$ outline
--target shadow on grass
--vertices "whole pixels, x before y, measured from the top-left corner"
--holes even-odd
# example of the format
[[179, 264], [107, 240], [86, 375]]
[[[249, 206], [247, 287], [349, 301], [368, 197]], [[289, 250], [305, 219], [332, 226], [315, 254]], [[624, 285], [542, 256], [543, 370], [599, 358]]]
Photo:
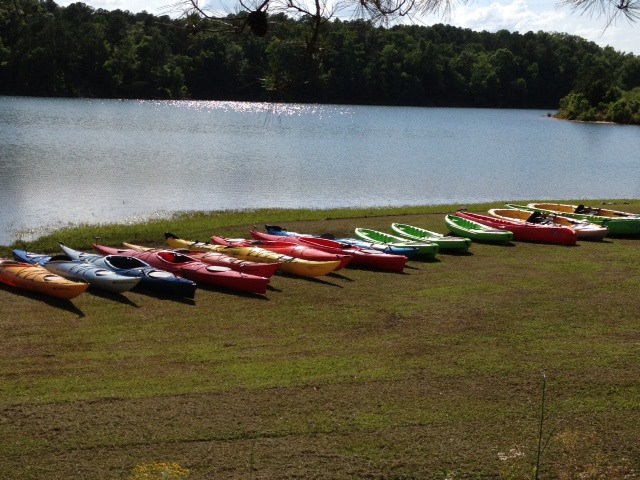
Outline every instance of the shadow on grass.
[[612, 240], [640, 240], [640, 233], [636, 234], [631, 234], [627, 235], [617, 234], [608, 234], [605, 240], [603, 240], [609, 242]]
[[340, 285], [323, 279], [319, 277], [310, 277], [291, 275], [284, 273], [279, 273], [284, 277], [290, 278], [307, 282], [326, 285], [335, 287], [340, 288], [344, 288]]
[[132, 292], [155, 299], [171, 301], [181, 303], [187, 305], [195, 305], [194, 298], [191, 298], [159, 292], [152, 289], [141, 287], [135, 287]]
[[470, 251], [464, 251], [464, 252], [453, 250], [448, 251], [444, 250], [446, 251], [440, 251], [439, 250], [438, 255], [450, 256], [463, 257], [469, 257], [474, 255], [474, 253]]
[[[487, 241], [475, 240], [474, 239], [473, 243], [476, 244], [495, 247], [502, 248], [509, 248], [517, 246], [517, 244], [513, 242], [505, 243]], [[473, 248], [473, 244], [472, 247], [470, 248]]]
[[413, 258], [409, 261], [421, 264], [440, 263], [441, 261], [440, 259], [436, 257], [431, 257], [423, 258], [417, 257], [419, 258]]
[[[270, 299], [264, 294], [255, 293], [251, 292], [246, 292], [223, 288], [224, 287], [219, 287], [207, 285], [198, 285], [198, 289], [213, 292], [245, 298], [249, 298], [258, 300], [269, 301]], [[267, 290], [269, 290], [269, 285], [267, 285]]]
[[11, 287], [0, 283], [0, 290], [8, 292], [20, 296], [42, 302], [48, 305], [68, 312], [78, 316], [78, 318], [84, 318], [85, 315], [71, 300], [59, 299], [55, 297], [51, 297], [26, 290], [21, 290], [17, 288]]
[[[421, 270], [418, 267], [411, 265], [408, 263], [407, 263], [404, 268], [404, 270]], [[402, 272], [403, 274], [407, 274], [406, 272]]]
[[121, 293], [110, 292], [105, 290], [101, 290], [93, 287], [88, 288], [88, 292], [95, 296], [113, 301], [136, 308], [141, 308], [137, 304], [125, 296]]
[[340, 273], [334, 272], [332, 272], [327, 275], [327, 276], [338, 279], [343, 280], [349, 282], [353, 282], [354, 280]]
[[[580, 242], [583, 240], [579, 240], [575, 244], [571, 245], [562, 244], [550, 242], [531, 241], [523, 240], [519, 240], [518, 243], [530, 245], [534, 245], [551, 247], [570, 248], [577, 248], [581, 247]], [[592, 241], [587, 243], [593, 243]]]
[[[395, 275], [407, 275], [407, 273], [403, 271], [395, 271], [387, 270], [380, 268], [376, 268], [375, 266], [357, 265], [349, 265], [347, 268], [350, 270], [358, 270], [368, 272], [385, 273]], [[402, 269], [417, 269], [416, 267], [412, 267], [407, 264]], [[349, 279], [350, 282], [355, 280]]]

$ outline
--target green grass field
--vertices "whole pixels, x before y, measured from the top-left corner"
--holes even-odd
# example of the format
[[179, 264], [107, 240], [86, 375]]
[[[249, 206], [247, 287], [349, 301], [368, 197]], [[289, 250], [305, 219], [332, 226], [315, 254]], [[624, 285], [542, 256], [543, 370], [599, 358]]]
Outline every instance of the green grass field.
[[[90, 479], [169, 478], [208, 479], [532, 479], [539, 429], [542, 371], [546, 374], [546, 416], [542, 438], [549, 441], [540, 459], [540, 479], [640, 479], [640, 239], [613, 239], [569, 247], [523, 243], [501, 246], [474, 243], [469, 255], [439, 255], [435, 262], [410, 261], [403, 274], [347, 269], [317, 280], [275, 275], [266, 296], [240, 295], [212, 289], [198, 289], [194, 302], [167, 300], [136, 292], [113, 296], [91, 290], [70, 302], [55, 301], [0, 285], [0, 471], [6, 479]], [[252, 224], [277, 223], [297, 232], [351, 234], [356, 226], [387, 230], [394, 220], [444, 232], [443, 213], [455, 211], [455, 206], [386, 209], [317, 211], [274, 210], [186, 215], [138, 226], [83, 226], [20, 245], [34, 251], [55, 251], [59, 240], [75, 248], [88, 249], [94, 237], [111, 246], [123, 241], [161, 246], [165, 229], [185, 238], [205, 240], [212, 234], [244, 237]], [[144, 474], [134, 467], [163, 462], [175, 463], [189, 471]], [[640, 212], [640, 201], [619, 202], [618, 209]], [[481, 212], [491, 205], [472, 206]]]

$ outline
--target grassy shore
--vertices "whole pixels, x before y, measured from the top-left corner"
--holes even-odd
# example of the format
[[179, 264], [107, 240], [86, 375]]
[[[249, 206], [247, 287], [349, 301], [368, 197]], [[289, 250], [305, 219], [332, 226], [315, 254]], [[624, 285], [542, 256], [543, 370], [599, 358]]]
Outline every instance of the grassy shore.
[[[540, 478], [638, 478], [640, 474], [640, 329], [640, 239], [612, 239], [601, 242], [581, 242], [575, 247], [518, 243], [508, 246], [473, 244], [469, 255], [439, 255], [435, 262], [410, 262], [402, 275], [349, 268], [318, 280], [275, 275], [266, 296], [239, 295], [211, 289], [198, 289], [194, 302], [171, 301], [131, 291], [119, 296], [90, 291], [71, 302], [53, 301], [0, 286], [0, 372], [0, 471], [9, 479], [113, 479], [144, 478], [133, 467], [171, 461], [189, 470], [187, 479], [406, 479], [531, 478], [538, 442], [542, 371], [548, 377], [543, 440], [550, 439], [541, 457]], [[117, 245], [123, 241], [159, 246], [167, 229], [185, 238], [205, 240], [213, 233], [244, 237], [252, 224], [277, 223], [297, 232], [351, 234], [356, 225], [386, 230], [394, 220], [444, 232], [443, 214], [458, 206], [319, 211], [267, 211], [185, 215], [137, 226], [77, 227], [19, 246], [36, 251], [55, 251], [59, 240], [75, 248], [88, 249], [95, 236], [104, 244]], [[640, 201], [631, 201], [618, 209], [640, 212]], [[469, 207], [482, 212], [491, 204]]]

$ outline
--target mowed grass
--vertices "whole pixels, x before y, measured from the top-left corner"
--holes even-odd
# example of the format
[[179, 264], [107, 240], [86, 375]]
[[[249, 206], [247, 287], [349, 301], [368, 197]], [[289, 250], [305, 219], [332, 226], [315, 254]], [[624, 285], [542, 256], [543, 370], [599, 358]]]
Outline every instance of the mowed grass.
[[[542, 370], [547, 377], [545, 436], [552, 435], [541, 459], [540, 478], [638, 478], [640, 474], [640, 260], [640, 239], [615, 239], [569, 247], [523, 243], [501, 246], [474, 243], [468, 255], [439, 255], [435, 262], [410, 261], [403, 275], [350, 268], [317, 280], [276, 275], [266, 296], [239, 295], [212, 289], [198, 289], [194, 303], [169, 300], [134, 292], [114, 296], [91, 291], [70, 302], [58, 302], [0, 286], [0, 439], [0, 472], [10, 479], [127, 479], [136, 465], [171, 461], [189, 469], [189, 479], [394, 479], [531, 478], [538, 432]], [[457, 206], [343, 211], [270, 211], [189, 215], [142, 226], [109, 226], [68, 229], [23, 246], [36, 251], [54, 251], [58, 240], [77, 248], [88, 248], [95, 235], [110, 246], [125, 241], [161, 246], [165, 229], [187, 238], [207, 239], [209, 235], [244, 236], [253, 224], [278, 223], [296, 232], [350, 234], [356, 225], [388, 231], [393, 220], [445, 232], [443, 215]], [[640, 201], [632, 201], [617, 208], [640, 213]], [[489, 204], [469, 208], [483, 212]]]

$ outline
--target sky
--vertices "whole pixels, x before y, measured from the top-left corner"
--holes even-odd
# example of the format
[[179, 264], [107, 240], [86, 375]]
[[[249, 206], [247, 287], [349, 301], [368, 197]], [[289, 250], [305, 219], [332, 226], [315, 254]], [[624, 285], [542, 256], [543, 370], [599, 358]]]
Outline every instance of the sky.
[[[494, 32], [503, 29], [524, 34], [529, 31], [536, 31], [562, 32], [579, 36], [594, 42], [603, 47], [610, 46], [619, 51], [640, 55], [640, 21], [632, 24], [622, 18], [615, 23], [605, 28], [607, 21], [603, 16], [581, 14], [565, 6], [561, 6], [554, 0], [472, 0], [465, 4], [454, 0], [452, 12], [446, 17], [434, 14], [421, 18], [414, 18], [413, 23], [426, 26], [438, 23], [444, 23], [473, 30]], [[177, 15], [170, 13], [172, 0], [85, 0], [84, 3], [93, 7], [109, 10], [121, 9], [136, 13], [144, 10], [155, 15], [166, 14]], [[75, 0], [57, 0], [57, 4], [64, 6], [74, 3]], [[350, 16], [338, 15], [345, 20]], [[232, 8], [225, 10], [231, 13]]]

